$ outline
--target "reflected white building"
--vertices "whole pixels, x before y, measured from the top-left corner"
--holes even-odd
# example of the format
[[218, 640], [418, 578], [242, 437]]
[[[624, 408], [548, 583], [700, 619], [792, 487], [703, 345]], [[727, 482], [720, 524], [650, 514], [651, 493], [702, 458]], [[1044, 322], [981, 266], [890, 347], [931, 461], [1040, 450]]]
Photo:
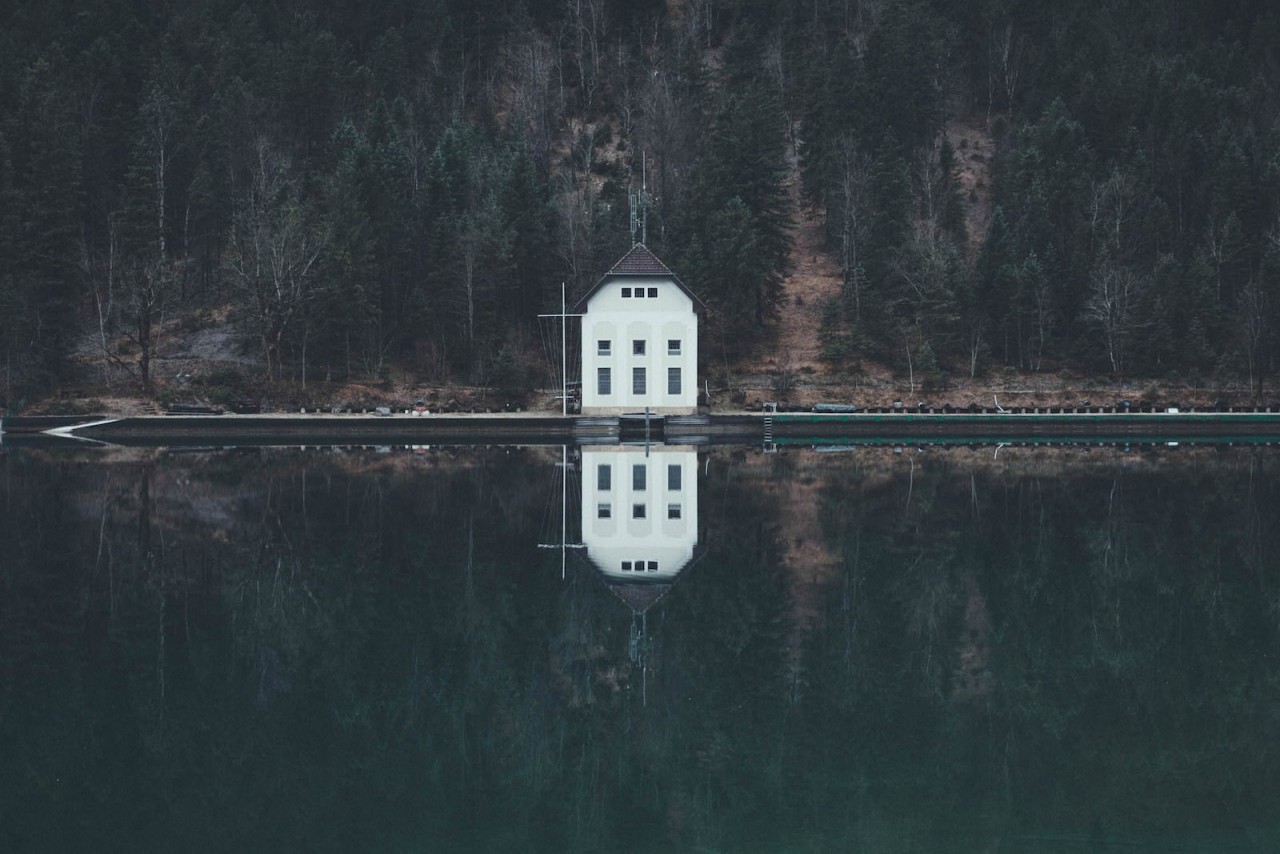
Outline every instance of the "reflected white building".
[[581, 450], [582, 496], [581, 532], [587, 559], [601, 573], [609, 587], [637, 613], [643, 613], [669, 590], [678, 575], [694, 560], [697, 549], [698, 525], [697, 455], [692, 449], [652, 446], [646, 449], [626, 446], [585, 447]]

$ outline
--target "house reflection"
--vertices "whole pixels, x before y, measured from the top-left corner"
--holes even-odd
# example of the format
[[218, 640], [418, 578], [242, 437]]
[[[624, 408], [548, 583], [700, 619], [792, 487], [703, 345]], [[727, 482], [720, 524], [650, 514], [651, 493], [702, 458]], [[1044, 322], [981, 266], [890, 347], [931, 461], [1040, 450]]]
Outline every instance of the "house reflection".
[[677, 579], [698, 557], [698, 462], [696, 452], [688, 447], [650, 446], [646, 448], [614, 446], [581, 449], [582, 495], [581, 533], [587, 561], [597, 570], [608, 587], [637, 614], [641, 616], [671, 589]]

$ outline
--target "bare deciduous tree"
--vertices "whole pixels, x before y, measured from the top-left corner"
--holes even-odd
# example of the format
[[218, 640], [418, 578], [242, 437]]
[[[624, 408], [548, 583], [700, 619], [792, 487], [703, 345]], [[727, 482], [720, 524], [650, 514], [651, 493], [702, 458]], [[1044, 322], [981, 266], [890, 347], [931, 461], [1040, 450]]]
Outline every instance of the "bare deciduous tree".
[[1125, 367], [1130, 341], [1141, 325], [1137, 310], [1147, 281], [1131, 270], [1105, 261], [1094, 272], [1090, 296], [1085, 307], [1085, 315], [1099, 326], [1103, 334], [1111, 367], [1116, 374], [1121, 374]]
[[228, 266], [238, 287], [246, 293], [256, 311], [257, 328], [268, 377], [281, 377], [281, 348], [285, 337], [304, 310], [313, 293], [317, 261], [325, 243], [325, 234], [308, 214], [307, 204], [300, 198], [296, 180], [290, 173], [290, 160], [261, 137], [255, 142], [254, 156], [248, 189], [236, 215], [232, 232]]
[[872, 170], [873, 161], [870, 155], [859, 151], [851, 136], [846, 136], [840, 142], [840, 168], [837, 200], [839, 207], [841, 262], [846, 297], [852, 298], [855, 324], [861, 322], [861, 292], [865, 277], [861, 271], [860, 245], [866, 226], [866, 219], [864, 215], [865, 197]]
[[1262, 394], [1266, 361], [1265, 357], [1266, 343], [1269, 335], [1270, 303], [1267, 292], [1256, 279], [1251, 279], [1240, 294], [1236, 311], [1236, 315], [1248, 366], [1251, 388], [1256, 398]]

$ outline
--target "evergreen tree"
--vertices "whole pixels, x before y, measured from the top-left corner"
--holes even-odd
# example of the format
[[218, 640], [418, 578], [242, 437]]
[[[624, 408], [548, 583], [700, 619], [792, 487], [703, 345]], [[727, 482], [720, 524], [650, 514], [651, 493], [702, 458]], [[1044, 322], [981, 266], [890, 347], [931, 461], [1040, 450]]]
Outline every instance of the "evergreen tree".
[[706, 295], [725, 322], [727, 330], [740, 347], [748, 343], [738, 335], [759, 329], [775, 317], [780, 305], [782, 277], [787, 265], [790, 221], [782, 185], [785, 141], [781, 111], [775, 94], [757, 85], [741, 96], [729, 95], [722, 103], [699, 149], [698, 158], [681, 200], [677, 236], [683, 245], [679, 248], [678, 267]]
[[78, 328], [78, 305], [83, 292], [83, 275], [78, 268], [81, 202], [79, 137], [74, 109], [64, 79], [55, 61], [40, 59], [27, 68], [18, 93], [18, 106], [9, 134], [13, 179], [12, 196], [20, 213], [13, 248], [13, 286], [20, 309], [20, 337], [29, 356], [45, 369], [56, 369], [70, 351]]

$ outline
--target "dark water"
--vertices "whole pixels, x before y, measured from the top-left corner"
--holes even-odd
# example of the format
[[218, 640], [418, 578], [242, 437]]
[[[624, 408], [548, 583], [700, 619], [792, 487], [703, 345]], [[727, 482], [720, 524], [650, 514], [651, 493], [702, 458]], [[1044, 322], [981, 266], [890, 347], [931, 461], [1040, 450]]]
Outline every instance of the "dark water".
[[1265, 449], [1179, 449], [1154, 453], [1006, 450], [760, 454], [753, 451], [570, 454], [566, 540], [563, 575], [561, 525], [560, 450], [505, 451], [14, 454], [0, 458], [0, 851], [1272, 851], [1280, 848], [1280, 456]]

